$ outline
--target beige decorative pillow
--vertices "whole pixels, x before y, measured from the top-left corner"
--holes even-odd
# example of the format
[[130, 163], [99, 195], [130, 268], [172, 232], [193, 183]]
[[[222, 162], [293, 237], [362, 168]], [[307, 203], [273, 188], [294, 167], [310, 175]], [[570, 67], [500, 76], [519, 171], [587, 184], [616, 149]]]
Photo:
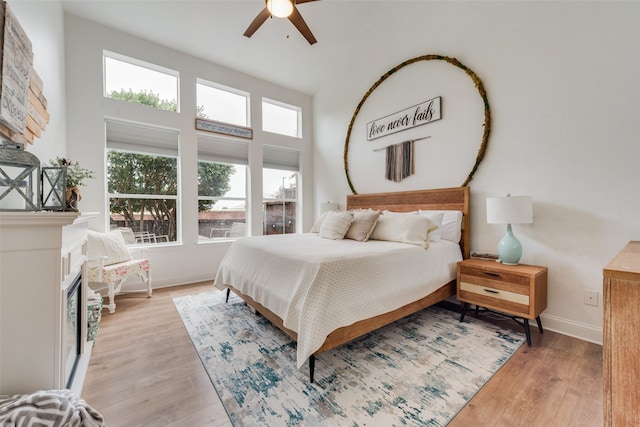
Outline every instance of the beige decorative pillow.
[[319, 232], [320, 237], [329, 239], [338, 240], [343, 239], [349, 228], [353, 220], [353, 216], [350, 212], [328, 211], [324, 221], [321, 226]]
[[353, 221], [345, 236], [345, 238], [363, 242], [368, 240], [377, 223], [380, 212], [372, 210], [354, 210], [349, 212], [353, 213]]
[[116, 230], [105, 233], [88, 230], [87, 253], [87, 258], [90, 260], [86, 263], [89, 268], [93, 268], [99, 266], [99, 262], [97, 259], [103, 256], [107, 257], [103, 265], [109, 265], [122, 262], [127, 261], [132, 259], [121, 232]]
[[402, 213], [398, 212], [385, 211], [378, 217], [378, 222], [369, 239], [378, 240], [392, 241], [411, 244], [420, 246], [424, 248], [428, 248], [428, 233], [437, 228], [437, 224], [434, 224], [428, 217], [419, 215], [415, 212]]

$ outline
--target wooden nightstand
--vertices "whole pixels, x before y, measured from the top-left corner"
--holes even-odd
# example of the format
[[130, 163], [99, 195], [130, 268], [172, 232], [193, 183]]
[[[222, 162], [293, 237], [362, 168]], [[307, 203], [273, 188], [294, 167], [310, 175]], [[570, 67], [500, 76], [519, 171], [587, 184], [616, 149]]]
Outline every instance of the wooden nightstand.
[[476, 314], [480, 307], [504, 315], [513, 319], [524, 327], [528, 345], [531, 346], [529, 320], [536, 320], [540, 333], [544, 333], [539, 315], [547, 307], [547, 267], [527, 265], [507, 265], [492, 261], [477, 259], [467, 259], [458, 263], [457, 270], [457, 299], [463, 303], [460, 321], [463, 321], [470, 303], [476, 305]]

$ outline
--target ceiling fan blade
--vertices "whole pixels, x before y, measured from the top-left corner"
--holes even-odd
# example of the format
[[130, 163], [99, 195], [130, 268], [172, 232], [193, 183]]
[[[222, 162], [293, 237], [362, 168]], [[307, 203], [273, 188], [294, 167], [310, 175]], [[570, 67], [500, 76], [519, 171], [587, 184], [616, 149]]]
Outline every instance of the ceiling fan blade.
[[317, 1], [319, 0], [296, 0], [295, 3], [296, 4], [300, 4], [310, 2]]
[[251, 23], [243, 35], [249, 38], [253, 35], [262, 24], [271, 16], [269, 12], [266, 7], [256, 16], [256, 17]]
[[288, 18], [299, 31], [305, 38], [309, 43], [311, 45], [315, 44], [317, 41], [308, 26], [299, 12], [294, 5], [293, 13]]

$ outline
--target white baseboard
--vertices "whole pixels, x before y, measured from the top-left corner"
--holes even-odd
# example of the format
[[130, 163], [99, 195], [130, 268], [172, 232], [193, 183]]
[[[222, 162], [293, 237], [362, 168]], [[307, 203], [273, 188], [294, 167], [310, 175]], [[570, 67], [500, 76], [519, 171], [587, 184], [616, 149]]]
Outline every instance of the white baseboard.
[[194, 276], [185, 277], [181, 276], [179, 280], [174, 279], [164, 280], [158, 280], [152, 279], [152, 285], [153, 289], [168, 287], [192, 284], [202, 282], [211, 282], [213, 285], [214, 276], [208, 275], [192, 275]]
[[[180, 277], [179, 281], [174, 278], [160, 280], [156, 280], [152, 275], [152, 289], [157, 289], [176, 286], [187, 285], [202, 282], [209, 282], [213, 283], [214, 278], [209, 275], [194, 276], [196, 275], [188, 277]], [[141, 280], [136, 277], [132, 277], [127, 280], [123, 286], [121, 293], [127, 293], [146, 292], [146, 285]], [[91, 288], [95, 291], [100, 293], [103, 298], [106, 298], [107, 292], [107, 284], [91, 283]]]
[[540, 316], [542, 321], [543, 329], [551, 331], [600, 345], [603, 343], [603, 330], [602, 328], [566, 319], [551, 315], [541, 314]]
[[[547, 330], [600, 345], [603, 343], [603, 329], [600, 327], [594, 327], [594, 326], [543, 313], [540, 315], [544, 331]], [[447, 301], [458, 304], [461, 303], [453, 296], [447, 299]], [[535, 321], [530, 321], [531, 328], [538, 330]]]

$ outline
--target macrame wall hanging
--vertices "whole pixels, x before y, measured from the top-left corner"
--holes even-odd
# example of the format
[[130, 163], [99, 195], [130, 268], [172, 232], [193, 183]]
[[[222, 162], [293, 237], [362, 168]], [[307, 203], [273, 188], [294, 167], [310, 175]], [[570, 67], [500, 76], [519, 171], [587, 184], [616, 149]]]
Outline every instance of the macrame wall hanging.
[[385, 178], [390, 181], [399, 182], [408, 177], [414, 174], [414, 140], [409, 140], [397, 144], [386, 146], [385, 174]]
[[391, 145], [386, 147], [374, 150], [375, 151], [385, 150], [385, 179], [390, 181], [399, 182], [415, 173], [415, 169], [414, 152], [415, 142], [425, 139], [430, 138], [430, 136], [425, 136], [427, 137], [418, 138]]
[[[467, 186], [472, 179], [486, 151], [490, 132], [491, 120], [488, 100], [482, 82], [474, 72], [454, 58], [440, 55], [424, 55], [407, 60], [387, 72], [374, 83], [360, 101], [355, 110], [348, 128], [344, 149], [344, 169], [349, 186], [353, 194], [357, 194], [349, 174], [348, 153], [351, 135], [357, 116], [365, 102], [378, 86], [397, 71], [409, 65], [422, 61], [441, 61], [462, 69], [472, 81], [482, 100], [484, 111], [483, 131], [480, 146], [476, 155], [474, 164], [461, 186]], [[415, 167], [414, 142], [427, 137], [417, 138], [374, 150], [385, 150], [385, 178], [390, 181], [399, 182], [414, 174]]]

